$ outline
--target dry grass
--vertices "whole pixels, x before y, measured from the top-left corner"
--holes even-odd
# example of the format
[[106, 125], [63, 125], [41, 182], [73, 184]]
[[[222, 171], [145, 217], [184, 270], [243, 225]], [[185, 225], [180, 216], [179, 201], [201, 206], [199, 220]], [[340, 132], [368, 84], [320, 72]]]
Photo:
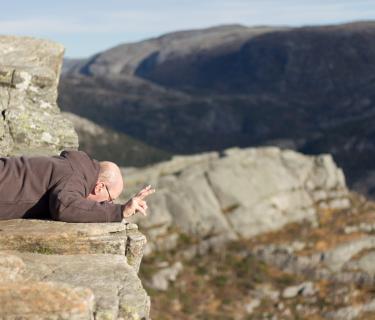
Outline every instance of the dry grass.
[[[187, 238], [181, 237], [179, 248], [167, 253], [156, 253], [152, 256], [144, 259], [141, 270], [141, 278], [148, 280], [155, 271], [155, 266], [161, 261], [177, 262], [182, 261], [184, 268], [176, 282], [172, 283], [169, 289], [165, 293], [147, 288], [152, 300], [151, 316], [153, 320], [186, 319], [217, 319], [221, 320], [238, 319], [248, 320], [253, 319], [262, 319], [265, 314], [276, 315], [281, 319], [305, 319], [320, 320], [325, 312], [347, 306], [368, 302], [374, 295], [375, 289], [338, 284], [327, 280], [316, 282], [317, 294], [313, 297], [306, 297], [298, 296], [292, 299], [280, 299], [276, 302], [268, 298], [262, 299], [260, 304], [252, 315], [246, 313], [245, 305], [254, 299], [252, 292], [265, 285], [280, 292], [286, 287], [312, 280], [301, 276], [286, 273], [261, 261], [252, 254], [254, 246], [262, 244], [289, 244], [296, 240], [307, 245], [297, 254], [310, 254], [331, 248], [343, 242], [352, 240], [364, 236], [364, 232], [346, 234], [343, 229], [348, 225], [357, 225], [363, 222], [375, 222], [375, 204], [371, 202], [364, 203], [353, 194], [353, 207], [349, 210], [319, 210], [319, 227], [312, 227], [309, 223], [297, 224], [290, 224], [280, 231], [268, 233], [246, 241], [238, 241], [230, 243], [218, 252], [212, 252], [187, 260], [183, 259], [182, 251], [190, 245], [196, 243], [191, 237]], [[360, 319], [373, 319], [374, 314], [367, 314], [368, 318]], [[304, 306], [305, 311], [300, 311], [300, 305]], [[306, 314], [310, 307], [312, 313]], [[288, 310], [289, 314], [283, 314]]]

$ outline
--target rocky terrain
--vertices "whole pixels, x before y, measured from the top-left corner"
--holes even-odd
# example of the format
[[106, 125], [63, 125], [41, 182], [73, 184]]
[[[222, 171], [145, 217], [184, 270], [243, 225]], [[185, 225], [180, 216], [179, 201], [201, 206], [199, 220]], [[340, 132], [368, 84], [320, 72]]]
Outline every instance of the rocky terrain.
[[[149, 319], [150, 299], [142, 285], [138, 274], [146, 239], [138, 230], [136, 225], [126, 223], [102, 224], [73, 224], [51, 221], [21, 220], [0, 221], [0, 319], [8, 320], [17, 319], [51, 319], [88, 320], [127, 319], [132, 320]], [[0, 109], [2, 116], [0, 120], [0, 156], [20, 155], [55, 155], [64, 149], [76, 149], [78, 145], [77, 135], [71, 122], [61, 114], [56, 102], [58, 84], [64, 49], [61, 45], [49, 41], [23, 37], [0, 36]]]
[[[232, 148], [186, 156], [178, 156], [151, 166], [122, 168], [126, 189], [119, 201], [124, 201], [145, 184], [152, 184], [158, 191], [149, 199], [149, 215], [120, 223], [95, 224], [70, 224], [52, 221], [14, 220], [0, 222], [0, 319], [168, 319], [375, 319], [374, 282], [375, 204], [364, 197], [349, 190], [343, 171], [329, 154], [310, 156], [288, 149], [273, 147], [252, 148]], [[6, 154], [55, 154], [62, 148], [76, 147], [76, 135], [70, 122], [59, 113], [55, 99], [59, 70], [58, 58], [42, 59], [61, 47], [28, 38], [6, 38], [0, 38], [4, 54], [23, 47], [25, 51], [16, 51], [19, 61], [9, 54], [11, 73], [1, 72], [0, 101], [8, 107], [3, 110], [3, 130], [1, 153]], [[46, 78], [41, 71], [36, 78], [20, 73], [25, 81], [17, 80], [17, 68], [32, 68], [34, 62], [43, 60], [48, 65]], [[158, 84], [152, 84], [150, 94], [165, 93], [170, 98], [191, 99], [190, 90], [172, 90]], [[69, 115], [93, 140], [104, 132], [93, 124]], [[133, 74], [124, 80], [136, 101], [138, 85], [149, 87], [149, 80], [134, 80]], [[221, 41], [221, 33], [244, 29], [240, 27], [209, 30], [208, 35]], [[97, 81], [108, 86], [117, 85], [98, 77], [78, 75], [91, 83]], [[49, 99], [54, 111], [49, 114], [45, 109], [44, 99]], [[161, 110], [167, 100], [155, 100], [155, 110]], [[55, 126], [60, 121], [66, 125], [63, 135]], [[182, 39], [200, 35], [195, 32], [178, 35]], [[151, 155], [158, 151], [144, 145], [144, 151]], [[71, 62], [71, 68], [78, 68], [85, 61]], [[103, 101], [109, 101], [105, 87], [101, 92]], [[12, 125], [11, 116], [14, 110], [19, 117]], [[43, 79], [50, 79], [53, 85], [47, 86]], [[68, 85], [80, 84], [78, 77]], [[152, 106], [153, 97], [144, 96]], [[29, 61], [26, 52], [36, 55]], [[54, 140], [45, 141], [48, 132]], [[106, 131], [111, 138], [118, 134]], [[272, 30], [258, 29], [260, 34]], [[40, 84], [40, 93], [33, 83]], [[283, 140], [284, 144], [289, 145], [291, 140]], [[145, 292], [140, 278], [151, 297]], [[41, 126], [45, 120], [50, 127]], [[84, 94], [75, 96], [85, 100]], [[23, 39], [29, 46], [22, 47]], [[168, 138], [176, 137], [171, 131]], [[129, 65], [138, 63], [130, 59]], [[46, 97], [43, 90], [52, 94]], [[164, 121], [156, 124], [162, 128]], [[354, 33], [358, 25], [352, 25]], [[24, 135], [17, 134], [22, 128]]]
[[375, 58], [375, 24], [371, 22], [358, 22], [341, 25], [295, 28], [224, 26], [200, 30], [177, 32], [132, 44], [123, 44], [82, 60], [68, 61], [60, 86], [60, 103], [62, 108], [123, 133], [159, 149], [175, 154], [190, 154], [224, 149], [235, 146], [242, 147], [268, 145], [290, 148], [310, 154], [330, 153], [345, 172], [350, 187], [372, 196], [374, 189], [374, 165], [372, 161], [374, 153], [374, 133], [372, 128], [374, 91], [373, 71]]
[[141, 274], [151, 296], [152, 304], [151, 314], [153, 318], [160, 319], [302, 319], [310, 320], [335, 319], [375, 319], [374, 284], [374, 233], [373, 222], [375, 217], [374, 204], [357, 195], [353, 195], [352, 200], [354, 204], [350, 209], [340, 210], [318, 209], [318, 224], [296, 223], [289, 224], [279, 231], [266, 233], [248, 240], [238, 240], [228, 243], [219, 250], [204, 254], [198, 252], [194, 258], [185, 258], [184, 251], [194, 245], [196, 241], [189, 239], [181, 239], [177, 249], [166, 254], [161, 252], [155, 253], [143, 260]]
[[0, 319], [7, 319], [137, 319], [149, 319], [150, 300], [137, 275], [141, 260], [146, 239], [137, 229], [135, 225], [115, 223], [111, 224], [71, 224], [60, 222], [29, 220], [0, 221]]
[[149, 201], [150, 218], [135, 220], [147, 234], [152, 245], [158, 249], [158, 242], [171, 246], [181, 233], [201, 238], [206, 246], [216, 245], [229, 240], [246, 239], [267, 232], [280, 229], [288, 223], [298, 222], [317, 223], [317, 207], [337, 209], [350, 207], [348, 192], [342, 170], [338, 169], [330, 156], [309, 157], [290, 150], [283, 150], [273, 147], [265, 148], [233, 149], [226, 150], [221, 154], [214, 152], [194, 156], [176, 157], [169, 161], [142, 169], [131, 168], [122, 170], [126, 185], [125, 198], [129, 197], [147, 183], [152, 184], [158, 191]]
[[158, 192], [149, 200], [149, 217], [137, 219], [140, 229], [145, 232], [149, 240], [141, 269], [141, 276], [151, 296], [152, 304], [151, 317], [158, 319], [375, 319], [374, 280], [375, 220], [375, 204], [362, 196], [348, 190], [341, 169], [337, 168], [330, 155], [311, 157], [288, 150], [268, 148], [228, 149], [223, 154], [211, 153], [194, 156], [176, 157], [169, 161], [142, 169], [124, 168], [123, 172], [130, 194], [147, 181], [153, 183]]

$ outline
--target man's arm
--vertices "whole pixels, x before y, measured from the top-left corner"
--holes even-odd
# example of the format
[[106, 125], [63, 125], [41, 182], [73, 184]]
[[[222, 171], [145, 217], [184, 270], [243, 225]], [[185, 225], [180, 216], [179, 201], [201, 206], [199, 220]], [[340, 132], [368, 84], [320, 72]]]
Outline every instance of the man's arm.
[[91, 200], [85, 198], [84, 187], [79, 188], [79, 179], [71, 179], [66, 183], [57, 185], [49, 191], [49, 207], [52, 218], [55, 220], [67, 222], [84, 222], [88, 223], [101, 222], [122, 222], [124, 206], [105, 202], [101, 202], [101, 203]]
[[121, 222], [123, 218], [127, 218], [139, 212], [146, 216], [147, 205], [144, 199], [149, 195], [156, 191], [149, 186], [145, 187], [127, 202], [124, 205], [114, 204], [106, 202], [97, 202], [86, 198], [81, 189], [77, 188], [77, 182], [68, 182], [62, 187], [56, 186], [50, 191], [49, 202], [50, 211], [53, 219], [66, 222], [84, 222], [88, 223], [95, 222]]

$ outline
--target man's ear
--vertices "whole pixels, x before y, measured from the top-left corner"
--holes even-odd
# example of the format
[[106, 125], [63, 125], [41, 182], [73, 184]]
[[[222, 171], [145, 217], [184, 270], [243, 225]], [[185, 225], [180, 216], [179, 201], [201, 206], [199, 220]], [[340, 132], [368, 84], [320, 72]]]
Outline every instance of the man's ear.
[[101, 191], [105, 186], [103, 182], [98, 181], [95, 185], [93, 192], [94, 190], [94, 194], [99, 194]]

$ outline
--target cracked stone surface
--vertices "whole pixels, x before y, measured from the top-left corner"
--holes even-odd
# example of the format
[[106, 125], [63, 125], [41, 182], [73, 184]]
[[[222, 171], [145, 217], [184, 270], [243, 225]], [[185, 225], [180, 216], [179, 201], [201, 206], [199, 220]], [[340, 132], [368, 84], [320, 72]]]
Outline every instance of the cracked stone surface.
[[27, 281], [25, 282], [19, 282], [1, 283], [0, 290], [0, 319], [39, 319], [93, 320], [93, 315], [94, 297], [91, 290], [83, 288], [73, 287], [67, 284], [60, 283]]
[[71, 123], [61, 115], [56, 102], [57, 98], [57, 91], [64, 50], [63, 46], [54, 42], [26, 37], [0, 36], [0, 152], [2, 156], [26, 154], [56, 154], [65, 149], [76, 149], [78, 145], [78, 138]]
[[61, 222], [33, 220], [14, 219], [16, 220], [10, 220], [0, 221], [0, 250], [7, 250], [30, 251], [41, 253], [58, 254], [100, 253], [125, 254], [126, 239], [126, 225], [117, 223], [81, 224], [73, 224]]
[[307, 221], [313, 224], [317, 224], [317, 209], [337, 210], [350, 207], [349, 195], [342, 170], [337, 167], [330, 155], [308, 156], [289, 150], [284, 150], [274, 147], [240, 149], [236, 148], [226, 150], [221, 154], [213, 152], [191, 156], [179, 156], [167, 161], [144, 169], [124, 168], [124, 174], [127, 178], [127, 189], [123, 197], [127, 198], [145, 184], [152, 184], [159, 191], [148, 201], [150, 213], [148, 218], [136, 217], [134, 221], [140, 225], [150, 239], [154, 249], [161, 249], [168, 236], [175, 231], [185, 233], [193, 238], [201, 240], [225, 238], [229, 241], [235, 239], [247, 239], [271, 231], [281, 230], [288, 223]]
[[85, 255], [48, 255], [32, 253], [15, 253], [17, 257], [21, 258], [25, 265], [26, 269], [24, 277], [33, 281], [44, 281], [69, 284], [73, 287], [79, 287], [88, 288], [93, 292], [95, 299], [95, 304], [94, 311], [96, 320], [107, 319], [117, 319], [121, 317], [125, 319], [142, 318], [147, 318], [149, 313], [150, 303], [149, 297], [143, 288], [135, 270], [127, 264], [126, 256], [116, 255], [95, 254]]
[[30, 252], [48, 254], [89, 254], [94, 253], [115, 254], [127, 256], [129, 264], [138, 271], [141, 261], [146, 240], [145, 236], [139, 232], [137, 226], [133, 224], [119, 223], [69, 223], [53, 221], [16, 219], [0, 221], [0, 250], [16, 250], [22, 252]]
[[[15, 296], [22, 300], [22, 310], [29, 310], [30, 317], [25, 319], [61, 319], [94, 319], [98, 320], [115, 319], [148, 319], [150, 310], [150, 299], [145, 291], [137, 274], [140, 266], [146, 239], [138, 230], [136, 225], [121, 223], [103, 223], [79, 224], [49, 221], [31, 220], [9, 220], [0, 222], [0, 282], [0, 287], [8, 288], [0, 292], [0, 316], [7, 315], [9, 319], [16, 319], [18, 314], [12, 313], [13, 303], [8, 301]], [[49, 309], [43, 305], [46, 300], [50, 305], [57, 304], [60, 295], [69, 307]], [[37, 302], [44, 289], [48, 299]], [[28, 293], [24, 300], [21, 296], [23, 291]], [[42, 306], [39, 314], [37, 310], [38, 303]]]

